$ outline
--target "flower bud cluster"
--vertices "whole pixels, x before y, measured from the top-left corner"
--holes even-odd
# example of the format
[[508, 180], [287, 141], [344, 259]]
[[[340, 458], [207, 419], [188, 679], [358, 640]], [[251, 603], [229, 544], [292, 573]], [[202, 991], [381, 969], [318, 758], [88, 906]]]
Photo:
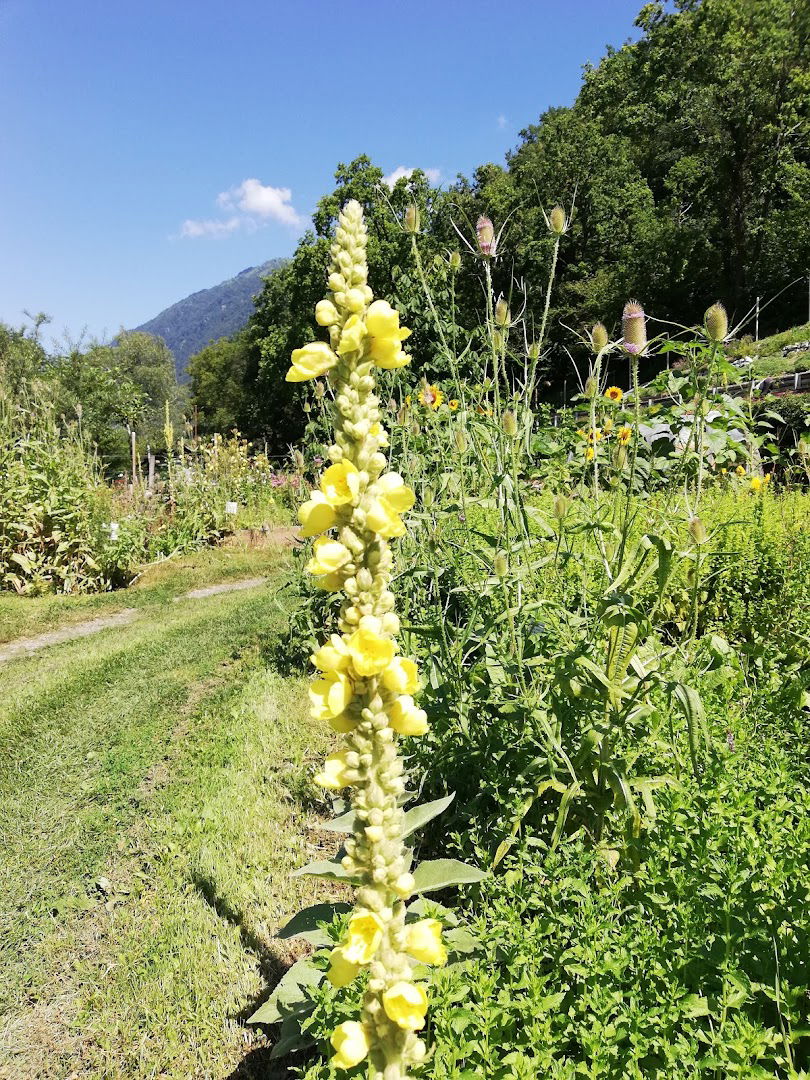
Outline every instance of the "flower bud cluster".
[[301, 381], [327, 373], [334, 392], [334, 443], [329, 450], [330, 463], [299, 512], [304, 537], [316, 537], [307, 568], [321, 588], [343, 593], [337, 629], [310, 658], [319, 672], [309, 690], [313, 714], [344, 736], [344, 747], [328, 756], [314, 781], [329, 791], [349, 790], [356, 825], [346, 844], [341, 866], [357, 883], [356, 906], [345, 937], [332, 952], [328, 978], [337, 988], [347, 985], [364, 971], [369, 974], [361, 1019], [342, 1023], [332, 1036], [335, 1068], [351, 1068], [368, 1058], [371, 1080], [406, 1080], [428, 1051], [416, 1032], [424, 1028], [427, 1003], [425, 989], [413, 980], [413, 962], [440, 964], [446, 961], [440, 926], [434, 919], [406, 924], [406, 902], [415, 885], [404, 840], [404, 766], [397, 747], [398, 738], [423, 735], [428, 729], [426, 713], [413, 702], [420, 685], [416, 662], [400, 654], [395, 599], [390, 587], [393, 560], [389, 541], [405, 533], [402, 517], [413, 507], [416, 497], [400, 475], [389, 470], [383, 448], [388, 444], [376, 391], [376, 368], [396, 368], [410, 361], [402, 346], [410, 331], [399, 327], [399, 315], [384, 301], [375, 301], [367, 284], [366, 229], [360, 204], [351, 202], [344, 206], [330, 251], [329, 296], [316, 305], [315, 320], [329, 331], [330, 343], [315, 342], [293, 353], [288, 381]]

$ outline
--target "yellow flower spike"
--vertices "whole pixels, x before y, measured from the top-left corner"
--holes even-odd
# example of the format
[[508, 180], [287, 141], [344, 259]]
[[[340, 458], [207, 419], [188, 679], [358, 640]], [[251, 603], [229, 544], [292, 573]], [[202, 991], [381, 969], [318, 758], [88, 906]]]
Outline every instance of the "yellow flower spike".
[[373, 959], [381, 943], [384, 931], [384, 924], [373, 912], [361, 910], [352, 915], [349, 921], [346, 940], [341, 945], [343, 955], [348, 962], [360, 965], [366, 965]]
[[353, 783], [356, 774], [348, 766], [346, 758], [349, 751], [343, 750], [329, 755], [325, 760], [322, 770], [313, 778], [316, 784], [328, 790], [339, 791]]
[[390, 637], [384, 637], [372, 630], [360, 628], [351, 635], [348, 641], [348, 650], [355, 673], [360, 677], [364, 678], [379, 674], [388, 667], [394, 657], [396, 650], [396, 645]]
[[338, 357], [326, 343], [317, 341], [310, 343], [302, 348], [293, 351], [291, 358], [292, 364], [286, 375], [286, 382], [301, 382], [315, 378], [328, 372], [338, 361]]
[[605, 398], [613, 403], [619, 404], [622, 401], [624, 394], [620, 387], [612, 386], [605, 391]]
[[737, 477], [741, 478], [746, 475], [746, 471], [743, 465], [738, 465], [734, 470]]
[[323, 533], [334, 526], [336, 519], [336, 513], [334, 508], [321, 491], [313, 491], [309, 500], [299, 507], [298, 516], [302, 526], [302, 537], [307, 538]]
[[351, 680], [341, 672], [326, 672], [323, 677], [314, 681], [309, 688], [309, 694], [313, 718], [328, 720], [338, 716], [344, 712], [352, 699], [353, 691]]
[[334, 507], [342, 506], [352, 502], [357, 498], [359, 490], [359, 472], [356, 466], [349, 460], [343, 460], [328, 467], [324, 472], [321, 478], [320, 485], [321, 492], [329, 504]]
[[331, 1059], [331, 1065], [337, 1069], [351, 1069], [367, 1058], [370, 1046], [363, 1024], [356, 1021], [346, 1021], [339, 1025], [331, 1037], [331, 1043], [336, 1052]]
[[422, 963], [435, 966], [442, 966], [447, 963], [448, 953], [442, 939], [442, 925], [437, 919], [426, 919], [406, 926], [406, 951], [417, 960]]
[[359, 351], [362, 347], [366, 332], [366, 326], [360, 316], [355, 314], [348, 319], [341, 333], [340, 340], [337, 351], [339, 356], [343, 356], [349, 353]]
[[332, 575], [351, 559], [351, 554], [345, 546], [337, 541], [322, 536], [313, 544], [313, 555], [305, 567], [306, 571], [315, 575]]
[[330, 953], [330, 966], [327, 972], [327, 978], [331, 984], [337, 988], [342, 988], [350, 984], [360, 973], [363, 965], [351, 962], [347, 958], [342, 947], [337, 947]]
[[407, 694], [399, 697], [391, 706], [388, 711], [390, 726], [399, 734], [405, 736], [417, 736], [424, 735], [429, 729], [426, 712], [415, 705], [412, 696]]
[[427, 998], [423, 987], [400, 980], [382, 994], [383, 1007], [388, 1018], [401, 1028], [405, 1030], [415, 1031], [424, 1027], [427, 1008]]
[[750, 490], [754, 493], [759, 493], [762, 489], [763, 485], [763, 481], [762, 477], [758, 476], [753, 476], [750, 481]]
[[382, 682], [385, 688], [395, 693], [412, 695], [419, 689], [418, 672], [417, 666], [414, 661], [403, 657], [394, 657], [390, 665], [382, 674]]

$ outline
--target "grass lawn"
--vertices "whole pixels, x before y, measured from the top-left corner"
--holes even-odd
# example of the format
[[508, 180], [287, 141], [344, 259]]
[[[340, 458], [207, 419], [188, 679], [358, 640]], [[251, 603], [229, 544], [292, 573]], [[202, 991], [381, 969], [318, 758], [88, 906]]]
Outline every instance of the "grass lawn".
[[[291, 958], [289, 947], [273, 942], [274, 930], [323, 887], [287, 878], [290, 870], [311, 858], [319, 840], [307, 776], [327, 737], [307, 719], [303, 680], [282, 679], [267, 668], [266, 651], [285, 624], [275, 597], [286, 573], [287, 556], [278, 551], [213, 549], [166, 565], [121, 597], [3, 599], [3, 613], [27, 633], [60, 624], [61, 612], [70, 619], [133, 605], [143, 609], [134, 623], [0, 665], [0, 1078], [251, 1077], [264, 1059], [263, 1036], [251, 1034], [240, 1024]], [[265, 587], [173, 603], [173, 597], [205, 582], [269, 575]]]

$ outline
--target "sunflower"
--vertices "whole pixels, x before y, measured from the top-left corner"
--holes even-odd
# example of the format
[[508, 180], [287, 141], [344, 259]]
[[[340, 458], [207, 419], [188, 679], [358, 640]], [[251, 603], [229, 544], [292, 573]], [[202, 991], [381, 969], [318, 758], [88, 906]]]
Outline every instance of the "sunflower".
[[456, 411], [459, 406], [459, 401], [456, 399], [450, 399], [447, 404], [450, 411]]
[[587, 437], [589, 443], [595, 443], [601, 441], [603, 437], [603, 435], [601, 431], [597, 429], [593, 429], [588, 432]]
[[632, 435], [632, 428], [624, 424], [618, 431], [618, 441], [620, 445], [627, 445], [629, 442]]
[[605, 398], [614, 403], [620, 403], [623, 398], [623, 391], [618, 386], [610, 386], [604, 393]]
[[426, 407], [437, 411], [444, 399], [444, 395], [443, 391], [434, 385], [425, 384], [419, 394], [419, 401]]
[[588, 462], [592, 461], [595, 455], [595, 451], [593, 446], [588, 446], [583, 448], [585, 452], [585, 458]]
[[412, 397], [410, 394], [405, 397], [405, 405], [409, 407], [412, 403]]
[[488, 406], [486, 407], [479, 405], [476, 410], [479, 415], [486, 416], [492, 416], [492, 409]]

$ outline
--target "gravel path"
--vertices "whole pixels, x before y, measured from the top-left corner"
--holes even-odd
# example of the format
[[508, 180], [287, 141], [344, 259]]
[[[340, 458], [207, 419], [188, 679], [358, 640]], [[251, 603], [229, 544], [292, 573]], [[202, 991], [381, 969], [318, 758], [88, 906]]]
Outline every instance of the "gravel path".
[[[129, 624], [138, 614], [138, 608], [128, 608], [107, 616], [102, 616], [27, 638], [23, 638], [0, 645], [0, 664], [19, 657], [31, 655], [44, 648], [95, 634], [106, 629]], [[264, 576], [195, 589], [175, 598], [175, 602], [188, 599], [198, 599], [218, 594], [250, 589], [262, 585], [268, 580]]]

